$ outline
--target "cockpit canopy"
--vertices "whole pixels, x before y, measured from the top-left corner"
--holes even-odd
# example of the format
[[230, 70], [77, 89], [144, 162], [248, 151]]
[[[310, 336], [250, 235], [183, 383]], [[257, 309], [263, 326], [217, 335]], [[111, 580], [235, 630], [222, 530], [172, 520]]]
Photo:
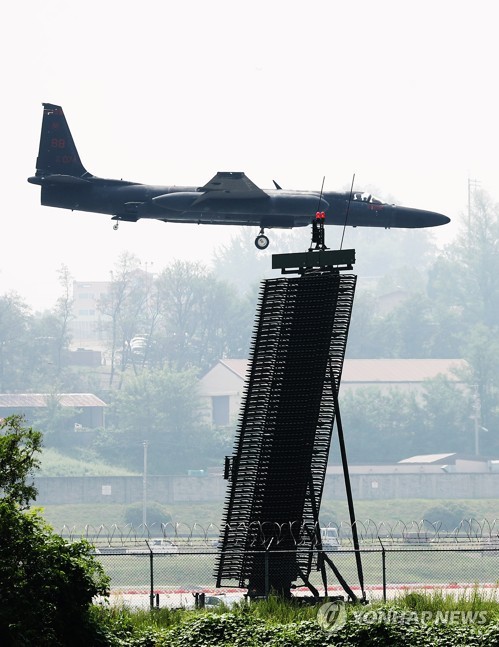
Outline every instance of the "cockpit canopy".
[[373, 204], [386, 204], [382, 200], [378, 198], [367, 192], [353, 192], [353, 200], [358, 201], [367, 202]]

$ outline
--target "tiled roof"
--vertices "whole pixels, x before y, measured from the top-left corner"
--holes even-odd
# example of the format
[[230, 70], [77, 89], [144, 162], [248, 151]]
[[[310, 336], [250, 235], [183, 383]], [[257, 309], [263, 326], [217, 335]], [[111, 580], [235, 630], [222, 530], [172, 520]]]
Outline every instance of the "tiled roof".
[[354, 382], [373, 383], [419, 382], [435, 377], [440, 374], [449, 379], [459, 381], [455, 374], [454, 369], [463, 370], [466, 366], [466, 360], [452, 359], [345, 359], [342, 376], [342, 383]]
[[[418, 383], [441, 374], [449, 379], [459, 381], [455, 374], [453, 369], [462, 370], [467, 366], [465, 360], [457, 359], [345, 359], [343, 367], [342, 383]], [[223, 359], [219, 362], [241, 378], [245, 379], [248, 363], [247, 359]]]
[[73, 407], [77, 408], [92, 407], [104, 407], [108, 405], [94, 394], [85, 393], [63, 394], [51, 395], [53, 394], [23, 394], [13, 393], [11, 394], [0, 394], [0, 408], [33, 408], [46, 407], [52, 398], [57, 399], [60, 405], [64, 407]]

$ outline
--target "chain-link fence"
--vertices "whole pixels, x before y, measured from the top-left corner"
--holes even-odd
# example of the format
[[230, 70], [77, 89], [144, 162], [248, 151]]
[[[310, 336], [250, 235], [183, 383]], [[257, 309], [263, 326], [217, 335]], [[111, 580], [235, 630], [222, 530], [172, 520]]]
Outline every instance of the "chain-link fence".
[[[495, 521], [463, 520], [452, 532], [446, 531], [438, 524], [428, 522], [392, 523], [357, 522], [358, 550], [354, 546], [350, 524], [340, 524], [328, 527], [338, 539], [336, 544], [326, 547], [325, 554], [333, 563], [349, 586], [360, 597], [365, 590], [368, 599], [389, 597], [406, 589], [438, 588], [456, 590], [474, 586], [497, 593], [499, 582], [499, 524]], [[64, 526], [62, 533], [69, 541], [86, 537], [95, 547], [96, 554], [110, 578], [112, 593], [127, 602], [165, 606], [192, 606], [200, 593], [220, 599], [241, 599], [247, 590], [238, 588], [238, 582], [229, 583], [222, 589], [215, 589], [217, 560], [222, 547], [219, 542], [220, 528], [215, 525], [169, 523], [161, 526], [113, 526], [86, 527], [82, 533]], [[306, 587], [298, 576], [296, 595], [311, 594], [310, 586], [325, 595], [341, 595], [344, 591], [326, 560], [324, 569], [318, 568], [322, 562], [320, 546], [309, 552], [312, 566]], [[249, 549], [241, 547], [247, 553], [258, 552], [266, 573], [271, 572], [285, 552], [279, 549], [279, 536], [284, 535], [289, 539], [290, 528], [274, 524], [259, 526], [258, 543]], [[358, 572], [357, 553], [361, 555], [362, 573]], [[330, 534], [321, 528], [318, 537]]]

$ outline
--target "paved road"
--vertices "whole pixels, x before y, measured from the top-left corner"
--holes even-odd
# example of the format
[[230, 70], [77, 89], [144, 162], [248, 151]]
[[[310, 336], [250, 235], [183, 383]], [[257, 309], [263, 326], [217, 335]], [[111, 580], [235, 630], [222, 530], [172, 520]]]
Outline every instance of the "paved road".
[[[434, 585], [415, 584], [387, 587], [386, 596], [389, 601], [410, 591], [416, 591], [430, 593], [437, 590], [445, 594], [450, 594], [458, 598], [475, 591], [475, 585], [452, 584]], [[154, 606], [159, 602], [159, 607], [178, 608], [195, 608], [195, 602], [194, 591], [179, 590], [171, 591], [156, 590], [155, 593]], [[146, 609], [150, 607], [149, 590], [112, 590], [109, 600], [111, 605], [124, 605], [134, 608], [142, 608]], [[208, 607], [216, 602], [216, 598], [229, 606], [244, 599], [245, 591], [236, 589], [203, 589], [198, 592], [204, 592]], [[499, 587], [495, 584], [482, 584], [477, 588], [483, 597], [494, 599], [499, 602]], [[375, 586], [366, 588], [367, 599], [371, 601], [380, 600], [384, 597], [382, 586]], [[328, 591], [331, 596], [344, 594], [343, 590], [339, 587], [328, 587]], [[305, 588], [296, 589], [295, 595], [308, 595], [311, 593]], [[353, 588], [354, 592], [360, 596], [359, 588]], [[97, 602], [106, 603], [103, 598]]]

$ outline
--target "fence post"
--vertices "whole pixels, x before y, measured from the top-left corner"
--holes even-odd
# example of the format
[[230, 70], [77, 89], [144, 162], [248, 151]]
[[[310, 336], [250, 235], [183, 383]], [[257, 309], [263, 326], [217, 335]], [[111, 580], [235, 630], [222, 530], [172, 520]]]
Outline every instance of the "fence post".
[[382, 584], [383, 596], [383, 600], [386, 604], [386, 551], [384, 546], [380, 538], [378, 537], [381, 546], [382, 564]]
[[268, 600], [269, 592], [269, 547], [265, 547], [265, 564], [264, 566], [265, 570], [265, 599]]
[[194, 592], [195, 603], [195, 607], [196, 609], [201, 608], [205, 608], [205, 593], [203, 592], [196, 592], [195, 594]]
[[149, 550], [149, 555], [150, 577], [150, 596], [149, 594], [150, 602], [150, 609], [153, 610], [154, 606], [154, 565], [153, 561], [154, 555], [148, 541], [146, 540], [147, 545]]

